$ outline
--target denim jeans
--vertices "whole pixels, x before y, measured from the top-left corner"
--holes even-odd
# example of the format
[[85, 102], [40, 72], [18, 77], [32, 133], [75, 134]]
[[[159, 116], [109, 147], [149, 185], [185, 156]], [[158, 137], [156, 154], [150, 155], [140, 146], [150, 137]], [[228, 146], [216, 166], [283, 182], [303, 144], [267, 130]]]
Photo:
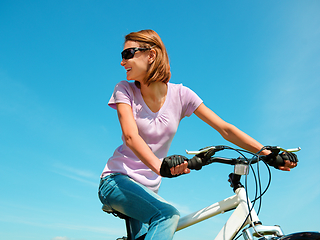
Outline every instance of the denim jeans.
[[177, 209], [160, 197], [160, 196], [144, 186], [136, 182], [128, 176], [116, 173], [117, 174], [112, 174], [102, 179], [99, 188], [99, 197], [102, 203], [108, 205], [113, 209], [130, 217], [130, 223], [133, 229], [135, 239], [146, 233], [145, 240], [167, 240], [172, 239], [177, 226], [180, 215]]

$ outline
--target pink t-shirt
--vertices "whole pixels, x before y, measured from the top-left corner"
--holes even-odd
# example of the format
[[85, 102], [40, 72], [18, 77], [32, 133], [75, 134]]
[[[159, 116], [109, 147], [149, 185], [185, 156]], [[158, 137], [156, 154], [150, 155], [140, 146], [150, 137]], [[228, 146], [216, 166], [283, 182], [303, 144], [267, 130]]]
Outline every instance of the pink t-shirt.
[[[144, 101], [140, 90], [133, 82], [121, 81], [116, 85], [108, 105], [116, 110], [116, 103], [124, 103], [129, 104], [132, 108], [133, 113], [140, 135], [158, 158], [162, 159], [167, 156], [171, 143], [181, 120], [186, 116], [190, 116], [198, 107], [203, 102], [193, 91], [181, 84], [176, 84], [168, 83], [168, 89], [165, 102], [160, 110], [155, 113], [151, 111]], [[116, 149], [113, 155], [108, 161], [102, 173], [101, 178], [111, 173], [121, 173], [129, 176], [133, 179], [154, 191], [157, 192], [161, 182], [161, 178], [136, 157], [129, 147], [127, 147], [122, 136], [123, 144]]]

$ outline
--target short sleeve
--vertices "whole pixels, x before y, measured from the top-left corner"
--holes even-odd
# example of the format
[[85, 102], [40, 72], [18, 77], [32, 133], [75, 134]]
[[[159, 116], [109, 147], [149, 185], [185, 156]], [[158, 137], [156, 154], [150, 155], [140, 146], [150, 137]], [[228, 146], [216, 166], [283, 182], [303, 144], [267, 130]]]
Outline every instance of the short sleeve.
[[121, 81], [115, 86], [114, 91], [108, 103], [108, 105], [114, 109], [116, 109], [116, 104], [119, 103], [125, 103], [131, 105], [132, 105], [133, 94], [133, 90], [129, 83], [125, 81]]
[[183, 106], [182, 113], [183, 114], [182, 117], [188, 116], [188, 117], [192, 115], [192, 114], [200, 105], [203, 102], [201, 98], [193, 91], [189, 88], [185, 86], [181, 86], [180, 92], [181, 96], [182, 106]]

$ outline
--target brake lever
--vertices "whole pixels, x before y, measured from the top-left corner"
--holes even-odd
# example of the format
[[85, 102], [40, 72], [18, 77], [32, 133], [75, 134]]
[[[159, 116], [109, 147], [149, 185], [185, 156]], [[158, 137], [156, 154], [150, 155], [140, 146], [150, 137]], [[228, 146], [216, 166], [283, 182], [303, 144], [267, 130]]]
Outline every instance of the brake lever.
[[195, 155], [204, 154], [212, 150], [215, 152], [222, 150], [226, 148], [226, 147], [221, 145], [219, 146], [211, 146], [203, 148], [197, 151], [190, 151], [186, 150], [186, 153], [189, 155]]
[[276, 150], [286, 152], [297, 152], [301, 150], [301, 149], [300, 147], [296, 148], [289, 149], [285, 149], [278, 146], [268, 146], [265, 148], [269, 150], [273, 151], [271, 150]]
[[208, 152], [210, 150], [216, 148], [213, 146], [209, 147], [206, 147], [197, 151], [191, 151], [185, 150], [188, 155], [197, 155], [199, 154]]
[[301, 150], [301, 147], [297, 147], [299, 148], [286, 149], [280, 148], [281, 151], [290, 152], [297, 152]]

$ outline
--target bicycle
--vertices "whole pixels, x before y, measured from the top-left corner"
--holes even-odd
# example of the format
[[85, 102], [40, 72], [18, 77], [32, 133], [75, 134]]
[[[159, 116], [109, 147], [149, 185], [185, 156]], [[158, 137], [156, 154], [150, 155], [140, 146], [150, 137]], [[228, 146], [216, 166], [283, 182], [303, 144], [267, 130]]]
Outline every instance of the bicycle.
[[[280, 226], [264, 226], [258, 217], [261, 206], [261, 200], [260, 203], [258, 213], [253, 208], [269, 188], [271, 180], [271, 172], [266, 162], [267, 156], [259, 156], [259, 153], [265, 149], [268, 149], [277, 154], [281, 151], [288, 152], [295, 152], [300, 150], [300, 148], [290, 149], [284, 149], [277, 147], [267, 146], [261, 149], [258, 153], [254, 154], [245, 150], [232, 148], [227, 146], [220, 145], [203, 148], [198, 151], [186, 151], [187, 154], [196, 155], [188, 161], [188, 168], [192, 169], [199, 170], [204, 166], [214, 163], [220, 163], [234, 165], [234, 172], [229, 174], [229, 179], [230, 185], [233, 189], [234, 195], [188, 215], [180, 218], [176, 232], [217, 215], [229, 211], [234, 211], [218, 234], [214, 239], [217, 240], [228, 240], [237, 239], [242, 236], [244, 240], [253, 240], [255, 239], [262, 240], [320, 240], [320, 232], [302, 232], [285, 235]], [[131, 229], [127, 216], [115, 211], [104, 204], [101, 210], [126, 220], [127, 237], [119, 238], [116, 240], [133, 240]], [[256, 192], [254, 201], [250, 201], [248, 197], [247, 186], [247, 179], [250, 169], [252, 170], [256, 184]], [[262, 192], [260, 179], [259, 166], [259, 162], [263, 162], [267, 167], [269, 175], [269, 181], [266, 188]], [[227, 149], [239, 152], [240, 157], [234, 158], [219, 157], [213, 156], [218, 152]], [[245, 187], [240, 181], [242, 176], [245, 176]], [[257, 163], [257, 175], [252, 166], [252, 165]], [[251, 158], [246, 157], [245, 154], [251, 154]], [[141, 236], [138, 240], [143, 240], [145, 236]], [[277, 163], [280, 165], [283, 163]]]

